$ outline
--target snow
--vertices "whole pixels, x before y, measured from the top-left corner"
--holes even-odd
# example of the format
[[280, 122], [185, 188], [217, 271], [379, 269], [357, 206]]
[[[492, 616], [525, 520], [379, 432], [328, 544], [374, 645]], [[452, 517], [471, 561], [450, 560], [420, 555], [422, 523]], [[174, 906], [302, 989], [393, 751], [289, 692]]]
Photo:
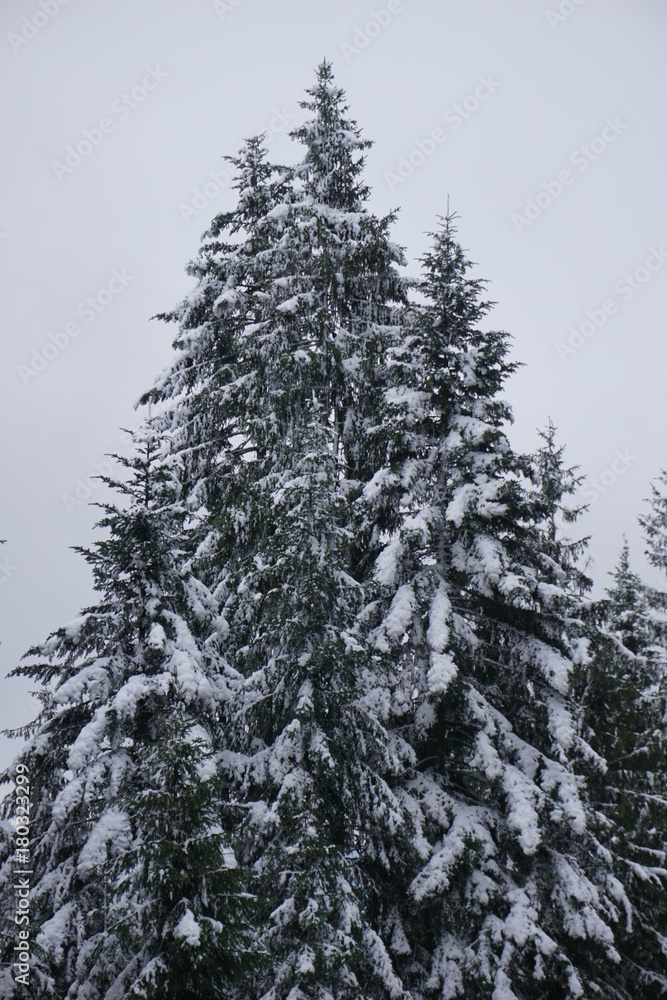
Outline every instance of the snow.
[[440, 896], [450, 887], [450, 875], [457, 861], [465, 857], [473, 844], [484, 859], [495, 855], [496, 849], [489, 827], [489, 816], [486, 810], [459, 802], [449, 830], [442, 839], [441, 846], [435, 849], [432, 857], [410, 885], [410, 892], [417, 903], [435, 896]]
[[447, 654], [432, 652], [430, 656], [430, 661], [431, 665], [427, 675], [427, 680], [428, 690], [430, 694], [444, 694], [452, 682], [457, 677], [458, 670], [451, 657]]
[[377, 498], [385, 488], [393, 486], [399, 482], [398, 478], [390, 469], [385, 467], [378, 470], [364, 487], [362, 494], [365, 500], [371, 501]]
[[601, 902], [599, 890], [581, 871], [575, 869], [565, 857], [561, 856], [554, 859], [559, 880], [554, 895], [562, 910], [565, 931], [573, 938], [589, 938], [605, 945], [608, 956], [614, 961], [619, 961], [620, 957], [613, 946], [614, 936], [612, 930], [600, 917]]
[[68, 766], [72, 771], [77, 772], [83, 768], [90, 758], [94, 756], [98, 750], [99, 745], [107, 727], [107, 718], [108, 710], [105, 705], [97, 709], [91, 720], [81, 731], [69, 752], [68, 761]]
[[227, 289], [220, 295], [216, 299], [213, 304], [213, 310], [216, 311], [221, 307], [230, 308], [236, 305], [239, 297], [237, 292], [232, 289]]
[[413, 590], [410, 585], [402, 585], [398, 589], [392, 601], [389, 612], [383, 623], [385, 634], [392, 640], [397, 640], [402, 637], [411, 622], [415, 599]]
[[47, 920], [41, 927], [36, 939], [36, 944], [45, 951], [47, 955], [52, 956], [53, 961], [57, 964], [61, 964], [63, 959], [63, 946], [70, 933], [70, 925], [76, 918], [76, 907], [74, 901], [70, 901], [56, 911], [51, 919]]
[[376, 974], [387, 992], [390, 1000], [399, 1000], [406, 995], [401, 980], [394, 974], [391, 960], [384, 944], [380, 937], [371, 928], [365, 928], [363, 935], [363, 943], [370, 962]]
[[54, 703], [63, 705], [69, 703], [91, 701], [95, 703], [99, 703], [105, 700], [109, 693], [110, 687], [110, 661], [106, 658], [102, 658], [83, 668], [74, 676], [59, 686], [53, 695]]
[[163, 672], [154, 676], [136, 675], [130, 676], [126, 682], [119, 690], [112, 702], [112, 706], [118, 714], [119, 718], [133, 718], [139, 704], [151, 694], [154, 694], [161, 698], [166, 698], [172, 681], [171, 674]]
[[[475, 538], [472, 549], [472, 563], [471, 568], [476, 575], [483, 575], [490, 584], [497, 585], [503, 572], [503, 556], [504, 552], [502, 544], [495, 538], [480, 535]], [[488, 592], [488, 587], [484, 587], [484, 591]]]
[[444, 582], [441, 582], [432, 601], [429, 614], [429, 625], [426, 638], [431, 649], [437, 653], [443, 653], [448, 645], [450, 629], [447, 623], [451, 616], [451, 605]]
[[499, 756], [498, 752], [491, 742], [487, 732], [481, 732], [476, 735], [474, 746], [475, 752], [470, 761], [470, 766], [474, 768], [479, 768], [489, 781], [493, 782], [501, 777], [503, 773], [503, 766]]
[[[497, 495], [503, 484], [501, 480], [491, 479], [485, 476], [480, 476], [472, 483], [464, 483], [455, 490], [452, 498], [446, 509], [446, 519], [452, 523], [459, 529], [462, 525], [467, 512], [474, 510], [477, 514], [486, 519], [501, 515], [506, 512], [506, 505], [497, 501]], [[487, 431], [487, 425], [483, 425]]]
[[395, 643], [403, 638], [411, 622], [415, 600], [414, 593], [410, 585], [401, 585], [395, 593], [388, 613], [380, 627], [371, 634], [376, 648], [383, 652], [388, 652], [391, 642]]
[[532, 656], [548, 682], [555, 691], [562, 695], [566, 694], [568, 690], [572, 665], [570, 661], [566, 659], [556, 650], [537, 639], [531, 637], [527, 644], [528, 653]]
[[64, 632], [68, 639], [73, 640], [78, 638], [83, 627], [91, 616], [87, 614], [78, 617], [65, 625]]
[[533, 855], [541, 841], [538, 816], [536, 808], [537, 800], [541, 798], [540, 791], [534, 783], [528, 780], [520, 770], [512, 765], [505, 765], [503, 777], [503, 788], [507, 794], [509, 807], [508, 822], [509, 826], [518, 833], [519, 843], [525, 855]]
[[424, 418], [427, 412], [429, 396], [427, 393], [402, 386], [397, 388], [391, 388], [385, 392], [385, 401], [389, 406], [400, 407], [405, 407], [407, 419], [406, 423], [409, 427], [415, 422]]
[[279, 305], [276, 308], [278, 312], [290, 313], [294, 313], [297, 309], [301, 302], [302, 298], [299, 294], [284, 301]]
[[495, 987], [492, 996], [492, 1000], [520, 1000], [512, 990], [510, 981], [503, 969], [499, 969], [495, 978]]
[[116, 808], [111, 808], [103, 813], [91, 832], [86, 843], [80, 852], [77, 864], [78, 872], [84, 875], [94, 868], [103, 865], [109, 856], [122, 853], [129, 847], [131, 840], [131, 829], [129, 819], [124, 812]]
[[296, 712], [312, 712], [314, 709], [313, 699], [314, 691], [313, 685], [311, 680], [306, 680], [301, 686], [297, 695], [298, 699], [296, 707]]
[[466, 963], [466, 956], [460, 944], [451, 934], [447, 934], [435, 950], [432, 962], [431, 974], [425, 985], [427, 989], [433, 992], [439, 990], [438, 996], [443, 1000], [455, 1000], [455, 998], [464, 996], [464, 988], [462, 970]]
[[277, 205], [266, 214], [266, 219], [273, 221], [283, 221], [289, 214], [292, 207], [289, 203], [282, 203]]
[[562, 697], [557, 695], [550, 695], [547, 699], [547, 705], [549, 720], [548, 726], [551, 734], [560, 748], [565, 751], [569, 751], [574, 743], [576, 734], [571, 713], [567, 708]]
[[385, 586], [389, 587], [394, 584], [398, 568], [399, 561], [402, 554], [403, 548], [400, 538], [396, 535], [379, 554], [376, 559], [374, 571], [374, 577], [377, 582]]
[[155, 621], [152, 626], [147, 640], [147, 644], [156, 651], [163, 650], [166, 642], [166, 634], [163, 627]]
[[541, 786], [547, 794], [557, 789], [558, 797], [557, 804], [553, 809], [551, 815], [555, 821], [560, 821], [562, 817], [567, 819], [574, 833], [582, 834], [586, 827], [586, 820], [583, 806], [578, 791], [576, 777], [563, 764], [544, 758], [544, 769], [540, 780]]
[[451, 522], [455, 527], [460, 528], [467, 513], [474, 499], [476, 491], [473, 484], [467, 483], [455, 490], [454, 494], [446, 509], [445, 516], [447, 521]]
[[173, 934], [177, 940], [183, 940], [192, 947], [197, 947], [200, 945], [201, 933], [201, 928], [195, 919], [194, 915], [190, 909], [186, 908], [184, 915], [174, 929]]

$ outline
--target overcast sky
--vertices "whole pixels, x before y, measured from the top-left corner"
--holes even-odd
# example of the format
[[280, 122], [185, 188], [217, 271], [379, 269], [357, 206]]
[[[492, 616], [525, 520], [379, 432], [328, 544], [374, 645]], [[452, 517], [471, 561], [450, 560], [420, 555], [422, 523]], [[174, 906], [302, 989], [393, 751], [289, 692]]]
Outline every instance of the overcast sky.
[[[376, 213], [401, 207], [394, 237], [405, 247], [411, 275], [447, 200], [460, 215], [459, 236], [497, 304], [488, 322], [514, 336], [514, 358], [526, 364], [507, 386], [516, 419], [511, 438], [518, 450], [537, 446], [536, 428], [552, 417], [569, 460], [590, 476], [582, 532], [590, 534], [598, 590], [605, 586], [626, 532], [634, 567], [655, 582], [645, 563], [638, 519], [652, 479], [667, 462], [665, 427], [665, 310], [667, 283], [664, 62], [667, 43], [667, 6], [663, 0], [118, 0], [5, 0], [0, 9], [0, 86], [3, 95], [0, 218], [0, 270], [3, 338], [0, 530], [0, 679], [27, 649], [71, 618], [93, 597], [89, 570], [69, 546], [91, 543], [100, 487], [87, 479], [103, 468], [105, 454], [123, 447], [119, 428], [136, 424], [135, 400], [170, 358], [172, 330], [149, 317], [174, 305], [193, 284], [183, 271], [212, 215], [232, 202], [222, 156], [236, 152], [243, 138], [267, 130], [271, 157], [288, 162], [301, 153], [286, 133], [303, 119], [298, 104], [322, 57], [330, 59], [357, 121], [375, 144], [368, 155], [367, 176]], [[0, 728], [23, 724], [36, 713], [25, 682], [1, 679]], [[16, 744], [0, 741], [0, 766], [13, 756]]]

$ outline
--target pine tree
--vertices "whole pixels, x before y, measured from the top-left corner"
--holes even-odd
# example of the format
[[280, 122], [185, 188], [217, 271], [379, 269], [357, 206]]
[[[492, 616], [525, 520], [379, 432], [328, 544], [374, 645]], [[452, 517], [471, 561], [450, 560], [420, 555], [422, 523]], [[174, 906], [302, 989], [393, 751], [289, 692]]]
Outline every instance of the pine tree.
[[377, 220], [364, 211], [365, 189], [358, 179], [363, 161], [355, 156], [366, 147], [354, 123], [346, 119], [342, 92], [333, 86], [329, 64], [323, 64], [306, 107], [314, 117], [294, 134], [307, 148], [289, 197], [269, 214], [283, 225], [277, 248], [263, 256], [263, 267], [272, 268], [244, 344], [244, 396], [235, 403], [245, 422], [242, 434], [255, 459], [237, 472], [238, 493], [218, 520], [221, 551], [229, 555], [218, 589], [235, 664], [247, 679], [242, 699], [235, 708], [239, 752], [228, 761], [249, 811], [241, 842], [242, 860], [257, 872], [256, 890], [265, 905], [256, 913], [257, 947], [266, 958], [266, 969], [242, 995], [274, 997], [372, 997], [398, 987], [372, 916], [381, 894], [377, 884], [392, 852], [396, 866], [403, 862], [393, 833], [400, 811], [390, 786], [401, 762], [373, 706], [382, 686], [364, 649], [348, 633], [363, 602], [353, 570], [349, 507], [368, 459], [357, 436], [371, 412], [368, 375], [382, 359], [383, 325], [393, 330], [391, 299], [404, 295], [394, 267], [401, 253], [387, 241], [388, 220]]
[[665, 714], [667, 687], [648, 592], [638, 575], [630, 571], [629, 548], [626, 540], [606, 596], [592, 607], [597, 631], [591, 661], [587, 668], [583, 705], [587, 737], [606, 763], [605, 775], [590, 783], [602, 838], [612, 854], [616, 875], [623, 882], [634, 909], [619, 943], [627, 995], [633, 995], [639, 983], [646, 998], [663, 996], [667, 990], [666, 938], [661, 932], [667, 916], [667, 880], [665, 876], [667, 813]]
[[483, 283], [468, 276], [470, 264], [456, 241], [452, 217], [447, 217], [424, 261], [424, 278], [418, 287], [426, 304], [410, 308], [406, 341], [394, 349], [394, 382], [383, 395], [385, 419], [393, 429], [385, 462], [364, 490], [365, 535], [373, 540], [376, 600], [367, 636], [397, 679], [408, 713], [401, 733], [413, 746], [418, 765], [404, 789], [414, 828], [413, 845], [423, 861], [386, 910], [384, 930], [398, 971], [412, 996], [481, 996], [493, 990], [498, 997], [580, 996], [596, 988], [609, 996], [624, 995], [611, 984], [619, 958], [613, 935], [627, 901], [592, 833], [592, 816], [577, 773], [578, 761], [596, 756], [576, 731], [571, 682], [586, 659], [587, 641], [581, 622], [563, 616], [573, 599], [552, 581], [571, 578], [571, 552], [558, 551], [549, 526], [572, 479], [549, 491], [560, 456], [551, 446], [551, 465], [542, 470], [542, 490], [534, 488], [535, 468], [530, 458], [513, 454], [504, 430], [512, 412], [497, 394], [514, 369], [506, 333], [482, 331], [480, 324], [491, 305], [482, 298]]
[[662, 471], [657, 478], [657, 485], [652, 483], [650, 499], [651, 509], [650, 513], [640, 518], [640, 522], [645, 531], [647, 543], [647, 555], [650, 563], [667, 574], [667, 471]]
[[[39, 681], [42, 714], [23, 732], [29, 741], [4, 779], [12, 779], [19, 764], [29, 770], [34, 806], [31, 827], [31, 929], [35, 935], [30, 997], [59, 996], [90, 1000], [106, 996], [224, 996], [226, 975], [244, 955], [235, 860], [221, 826], [223, 815], [219, 777], [211, 767], [212, 735], [226, 692], [225, 678], [209, 669], [217, 636], [199, 637], [194, 609], [207, 595], [180, 560], [178, 483], [156, 460], [150, 424], [138, 438], [135, 456], [119, 460], [127, 467], [128, 479], [113, 483], [123, 502], [104, 506], [106, 537], [85, 554], [102, 600], [29, 653], [29, 661], [14, 672]], [[5, 855], [0, 880], [4, 918], [12, 921], [12, 858]], [[2, 996], [17, 996], [9, 969], [2, 981]], [[12, 954], [14, 935], [6, 930], [6, 957]]]
[[[537, 432], [544, 443], [534, 455], [534, 479], [538, 487], [540, 495], [547, 505], [546, 517], [541, 532], [541, 558], [551, 586], [563, 589], [566, 597], [571, 594], [582, 596], [589, 592], [593, 583], [579, 566], [590, 540], [589, 536], [571, 540], [564, 532], [588, 509], [585, 505], [574, 504], [570, 501], [586, 477], [578, 473], [579, 466], [565, 468], [563, 460], [564, 446], [556, 446], [557, 428], [549, 418], [546, 428]], [[552, 592], [552, 597], [558, 597], [557, 592]], [[543, 589], [550, 584], [542, 584]]]
[[[189, 271], [197, 286], [165, 319], [178, 324], [175, 359], [143, 399], [152, 406], [117, 504], [105, 508], [107, 537], [86, 554], [103, 600], [48, 640], [19, 671], [40, 681], [43, 709], [20, 760], [31, 758], [36, 799], [33, 902], [39, 945], [35, 995], [78, 998], [221, 996], [233, 1000], [381, 1000], [495, 996], [496, 1000], [630, 995], [618, 950], [626, 954], [632, 911], [609, 840], [616, 817], [603, 824], [591, 775], [603, 766], [585, 690], [604, 643], [587, 617], [587, 579], [579, 567], [582, 545], [558, 533], [577, 513], [567, 503], [579, 480], [564, 464], [550, 423], [536, 457], [515, 454], [506, 435], [512, 411], [500, 394], [513, 371], [508, 334], [481, 328], [491, 305], [456, 238], [453, 216], [443, 220], [416, 284], [401, 277], [402, 251], [389, 238], [394, 215], [378, 219], [367, 208], [363, 138], [325, 61], [302, 105], [309, 117], [293, 134], [305, 154], [294, 168], [268, 163], [261, 136], [248, 140], [235, 158], [237, 206], [215, 218]], [[11, 919], [11, 862], [6, 849], [0, 874], [0, 904]], [[642, 936], [642, 966], [650, 972], [654, 944]]]
[[[199, 255], [197, 290], [168, 318], [180, 321], [177, 362], [148, 397], [163, 408], [160, 416], [172, 447], [171, 462], [184, 467], [188, 502], [203, 526], [195, 565], [218, 599], [225, 637], [223, 656], [246, 680], [222, 724], [235, 748], [226, 755], [229, 777], [237, 783], [238, 809], [247, 811], [235, 848], [241, 862], [256, 871], [255, 889], [263, 903], [255, 915], [256, 951], [264, 957], [264, 969], [240, 995], [295, 996], [379, 996], [391, 971], [369, 916], [377, 896], [372, 873], [359, 861], [388, 864], [389, 841], [398, 865], [401, 855], [387, 831], [399, 813], [389, 783], [401, 763], [372, 707], [373, 684], [382, 690], [365, 650], [346, 633], [363, 603], [354, 575], [354, 540], [349, 533], [350, 505], [373, 461], [376, 384], [386, 362], [386, 343], [397, 334], [394, 313], [406, 296], [396, 268], [403, 256], [387, 237], [393, 216], [378, 220], [364, 209], [368, 191], [362, 180], [364, 141], [325, 62], [303, 106], [312, 116], [293, 136], [306, 147], [302, 163], [293, 169], [268, 166], [259, 139], [250, 141], [235, 160], [239, 198], [237, 209], [214, 222]], [[184, 375], [194, 380], [183, 394]]]

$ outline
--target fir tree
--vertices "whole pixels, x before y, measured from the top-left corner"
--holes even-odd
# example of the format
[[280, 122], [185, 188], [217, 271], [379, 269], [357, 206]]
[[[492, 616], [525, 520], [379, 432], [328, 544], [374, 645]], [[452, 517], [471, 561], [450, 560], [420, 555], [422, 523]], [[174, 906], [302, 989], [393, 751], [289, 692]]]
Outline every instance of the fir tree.
[[[546, 428], [537, 432], [544, 443], [535, 454], [533, 462], [534, 468], [533, 478], [547, 507], [541, 531], [541, 559], [551, 586], [564, 589], [565, 594], [584, 596], [590, 589], [593, 583], [579, 566], [590, 540], [588, 536], [572, 540], [564, 532], [589, 508], [579, 504], [572, 504], [571, 500], [586, 477], [578, 473], [579, 466], [564, 468], [563, 455], [565, 447], [556, 445], [556, 428], [550, 418]], [[543, 589], [549, 584], [542, 584]]]
[[[295, 168], [268, 164], [261, 137], [250, 138], [233, 161], [238, 204], [215, 218], [189, 271], [198, 284], [165, 319], [178, 323], [175, 359], [143, 399], [153, 407], [139, 438], [146, 451], [129, 462], [122, 503], [105, 508], [108, 537], [87, 553], [103, 601], [53, 636], [19, 671], [40, 681], [43, 712], [27, 734], [36, 801], [33, 902], [39, 950], [34, 976], [36, 995], [78, 998], [222, 996], [233, 1000], [426, 1000], [430, 997], [629, 997], [620, 952], [628, 954], [632, 913], [611, 841], [622, 817], [601, 821], [594, 778], [608, 752], [587, 684], [613, 636], [590, 622], [580, 542], [569, 542], [557, 530], [577, 515], [567, 504], [579, 480], [564, 464], [550, 423], [536, 457], [515, 454], [506, 435], [512, 412], [500, 393], [513, 370], [508, 334], [482, 328], [491, 304], [456, 238], [453, 216], [446, 218], [424, 260], [416, 298], [398, 271], [404, 257], [389, 235], [394, 216], [374, 217], [363, 178], [365, 141], [324, 61], [302, 107], [310, 117], [292, 134], [304, 152]], [[11, 861], [6, 850], [0, 884], [3, 913], [11, 919]], [[655, 940], [641, 934], [641, 969], [655, 970]]]
[[493, 990], [498, 997], [582, 996], [587, 988], [621, 996], [609, 983], [619, 960], [613, 935], [628, 900], [592, 836], [590, 811], [577, 776], [577, 760], [596, 755], [576, 732], [571, 682], [588, 655], [582, 623], [563, 616], [571, 601], [562, 584], [571, 574], [567, 553], [557, 551], [551, 521], [572, 483], [558, 476], [559, 455], [550, 444], [550, 464], [542, 469], [541, 489], [534, 488], [535, 468], [530, 459], [513, 454], [504, 430], [512, 414], [498, 393], [516, 365], [508, 360], [508, 335], [480, 329], [490, 304], [482, 299], [483, 283], [468, 276], [469, 264], [455, 237], [452, 217], [448, 217], [424, 260], [424, 279], [418, 287], [427, 304], [411, 307], [406, 340], [394, 352], [394, 383], [384, 394], [385, 418], [394, 430], [386, 459], [364, 491], [365, 531], [375, 544], [374, 577], [377, 598], [368, 639], [393, 671], [409, 707], [402, 735], [412, 743], [418, 763], [412, 778], [404, 787], [415, 831], [413, 845], [423, 861], [393, 907], [385, 909], [385, 931], [406, 988], [415, 996], [480, 996]]
[[640, 518], [640, 522], [645, 532], [647, 544], [647, 555], [651, 564], [667, 574], [667, 471], [662, 471], [657, 478], [657, 486], [654, 482], [651, 487], [650, 513]]
[[266, 970], [248, 989], [247, 996], [375, 997], [400, 988], [375, 927], [382, 894], [379, 885], [391, 862], [402, 866], [406, 839], [393, 833], [402, 811], [390, 787], [403, 762], [374, 707], [387, 683], [375, 676], [372, 661], [350, 633], [363, 600], [353, 570], [349, 507], [368, 459], [358, 433], [371, 412], [367, 374], [382, 357], [383, 325], [391, 327], [391, 297], [403, 296], [394, 265], [401, 257], [385, 236], [388, 222], [375, 220], [362, 206], [367, 193], [358, 180], [362, 162], [353, 155], [366, 146], [355, 125], [344, 117], [343, 93], [333, 86], [329, 65], [323, 64], [306, 107], [315, 117], [294, 135], [307, 145], [303, 165], [295, 170], [295, 190], [269, 214], [283, 221], [279, 244], [262, 262], [274, 269], [245, 344], [243, 397], [235, 405], [245, 421], [243, 436], [255, 457], [238, 473], [242, 488], [219, 520], [221, 552], [229, 555], [218, 589], [235, 664], [248, 680], [236, 710], [238, 752], [228, 759], [243, 801], [250, 807], [241, 843], [243, 862], [254, 866], [263, 907], [256, 915], [258, 949], [266, 956]]
[[[34, 806], [31, 825], [31, 930], [35, 935], [30, 997], [59, 996], [90, 1000], [108, 996], [224, 996], [225, 975], [244, 955], [234, 899], [238, 880], [234, 858], [221, 827], [223, 811], [218, 778], [210, 769], [211, 737], [226, 691], [224, 676], [209, 671], [215, 635], [207, 642], [197, 635], [195, 607], [206, 595], [179, 560], [180, 507], [176, 480], [154, 460], [155, 444], [149, 425], [140, 438], [135, 457], [121, 461], [130, 473], [127, 481], [113, 483], [125, 502], [106, 506], [101, 525], [109, 534], [85, 554], [102, 600], [29, 653], [29, 662], [14, 671], [38, 680], [43, 708], [39, 718], [22, 733], [29, 741], [4, 779], [12, 779], [19, 762], [29, 769]], [[11, 920], [13, 858], [6, 855], [1, 873], [3, 912]], [[9, 969], [2, 980], [2, 996], [17, 996]], [[5, 939], [8, 956], [15, 942], [10, 930]]]
[[618, 878], [622, 881], [634, 908], [620, 939], [623, 978], [628, 995], [634, 995], [638, 983], [646, 998], [663, 996], [667, 990], [666, 938], [661, 931], [667, 916], [667, 882], [665, 875], [667, 813], [665, 711], [667, 690], [660, 649], [647, 589], [629, 567], [629, 548], [626, 540], [606, 596], [592, 607], [597, 628], [593, 655], [586, 671], [583, 698], [583, 718], [591, 744], [607, 763], [604, 775], [590, 782], [601, 838], [610, 851]]
[[[365, 650], [347, 632], [363, 602], [355, 576], [349, 506], [373, 460], [361, 437], [376, 418], [373, 386], [386, 359], [386, 341], [397, 333], [392, 314], [406, 295], [395, 267], [402, 254], [387, 238], [391, 219], [377, 220], [363, 206], [368, 193], [360, 178], [366, 141], [362, 139], [325, 62], [304, 106], [314, 117], [293, 135], [307, 147], [301, 166], [283, 172], [269, 195], [265, 181], [275, 172], [265, 164], [259, 142], [252, 141], [237, 159], [239, 208], [215, 222], [201, 252], [211, 261], [199, 269], [200, 286], [170, 318], [179, 319], [178, 360], [153, 393], [173, 449], [169, 459], [193, 484], [187, 503], [206, 501], [196, 565], [216, 594], [225, 641], [221, 654], [246, 680], [222, 722], [235, 746], [223, 758], [238, 789], [237, 808], [248, 812], [235, 844], [239, 859], [257, 873], [254, 887], [262, 903], [255, 915], [256, 949], [264, 958], [265, 971], [240, 989], [243, 996], [337, 996], [380, 996], [393, 975], [371, 915], [382, 893], [374, 886], [393, 854], [395, 865], [403, 864], [393, 831], [401, 811], [389, 786], [402, 761], [374, 708], [387, 682], [376, 677]], [[181, 374], [187, 370], [200, 382], [183, 400]], [[212, 438], [200, 400], [224, 432]], [[224, 342], [225, 362], [221, 376], [215, 350]], [[225, 228], [236, 235], [233, 247], [222, 242]]]

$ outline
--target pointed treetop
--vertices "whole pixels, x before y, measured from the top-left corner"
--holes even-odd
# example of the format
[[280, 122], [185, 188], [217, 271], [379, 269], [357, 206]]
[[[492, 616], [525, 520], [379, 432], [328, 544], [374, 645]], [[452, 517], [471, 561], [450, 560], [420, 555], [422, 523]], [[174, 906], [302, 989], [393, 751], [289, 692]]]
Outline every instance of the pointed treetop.
[[644, 529], [647, 547], [645, 551], [649, 562], [654, 566], [667, 572], [667, 470], [662, 470], [655, 482], [651, 484], [651, 496], [647, 501], [651, 507], [649, 514], [640, 517], [639, 522]]
[[[565, 468], [563, 460], [565, 446], [556, 444], [557, 427], [549, 416], [545, 429], [538, 429], [538, 435], [545, 444], [536, 453], [536, 464], [541, 487], [546, 499], [554, 504], [553, 515], [559, 510], [565, 523], [571, 523], [588, 509], [588, 505], [564, 506], [561, 502], [563, 498], [574, 494], [585, 479], [585, 475], [575, 475], [581, 467], [577, 465]], [[556, 539], [554, 531], [551, 539]]]
[[360, 180], [365, 164], [365, 157], [357, 154], [372, 145], [371, 141], [361, 138], [361, 131], [355, 120], [345, 117], [348, 110], [343, 89], [335, 85], [331, 63], [324, 60], [316, 69], [316, 85], [306, 91], [310, 99], [299, 102], [301, 107], [311, 112], [313, 116], [301, 126], [290, 133], [291, 137], [300, 140], [307, 148], [301, 171], [308, 192], [315, 200], [344, 211], [358, 211], [369, 195], [369, 188]]
[[421, 257], [425, 273], [422, 290], [433, 293], [436, 289], [441, 294], [447, 289], [461, 304], [470, 307], [473, 303], [477, 303], [476, 319], [489, 311], [495, 302], [477, 302], [479, 295], [482, 294], [487, 283], [484, 279], [472, 279], [467, 277], [467, 273], [474, 263], [467, 258], [463, 249], [457, 239], [457, 230], [456, 221], [459, 217], [456, 212], [450, 212], [448, 203], [446, 216], [438, 216], [438, 230], [427, 234], [432, 238], [432, 248]]
[[612, 575], [617, 579], [622, 576], [628, 575], [630, 571], [629, 564], [629, 545], [626, 534], [623, 534], [623, 543], [618, 564]]

